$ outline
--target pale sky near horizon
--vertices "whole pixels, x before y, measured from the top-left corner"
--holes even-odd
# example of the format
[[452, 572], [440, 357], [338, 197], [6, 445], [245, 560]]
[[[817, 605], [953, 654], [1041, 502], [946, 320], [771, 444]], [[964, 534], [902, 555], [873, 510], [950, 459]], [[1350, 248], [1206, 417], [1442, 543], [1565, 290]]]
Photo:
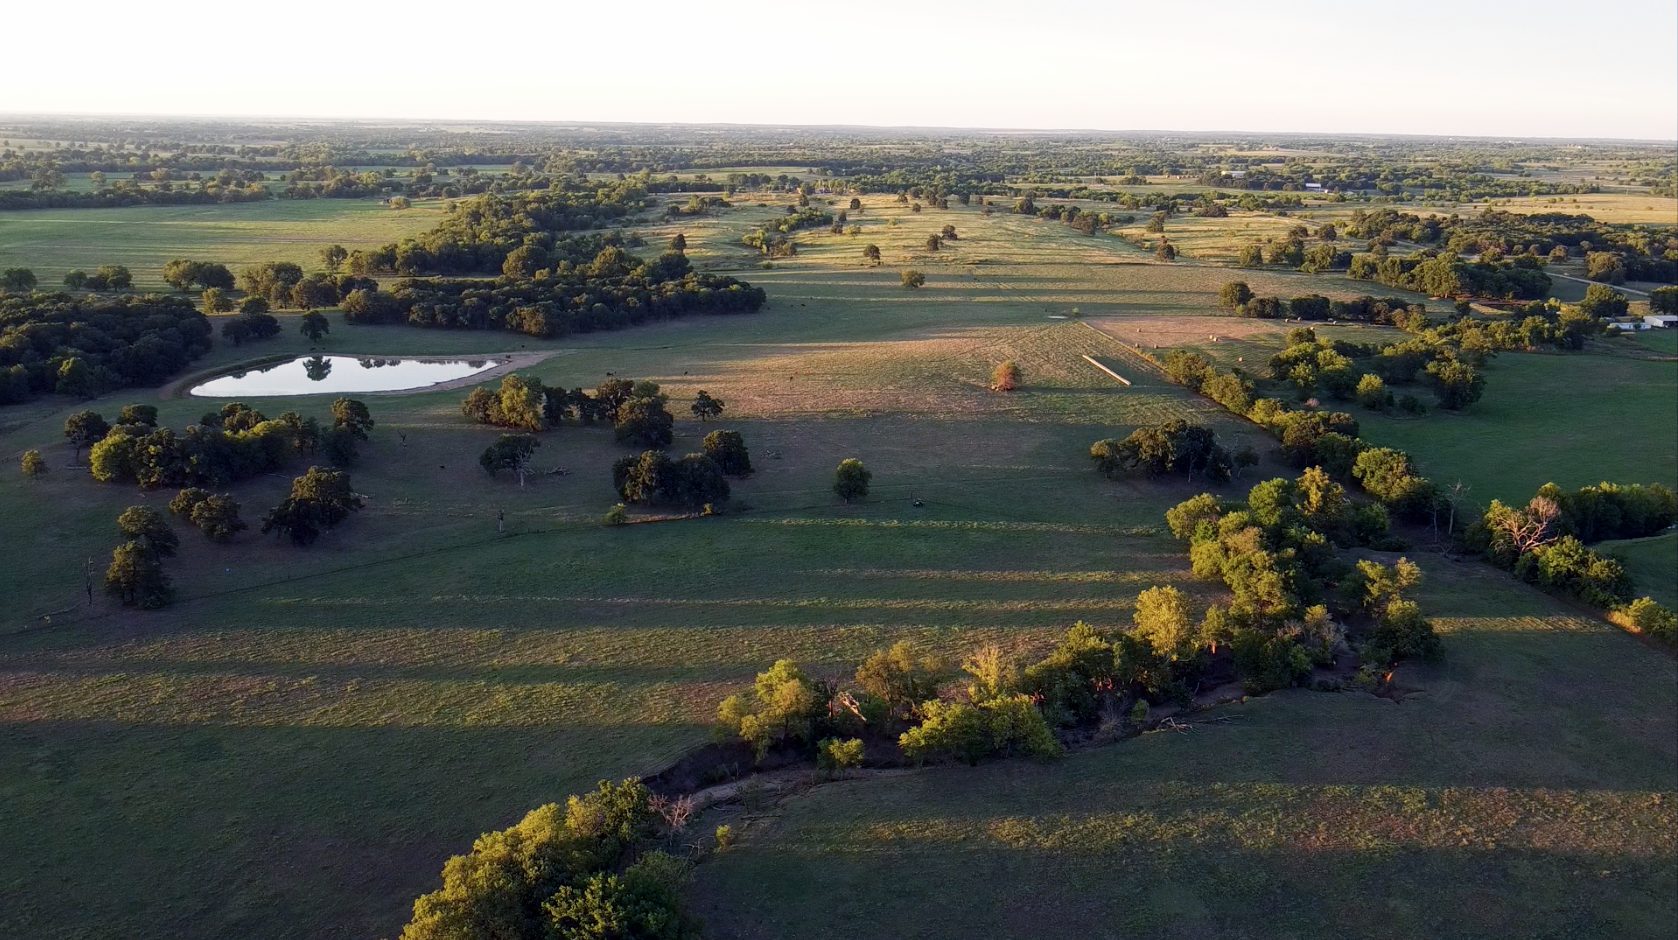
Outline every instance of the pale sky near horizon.
[[1228, 0], [1194, 3], [1052, 0], [926, 4], [851, 0], [829, 5], [651, 0], [619, 5], [509, 0], [488, 4], [357, 4], [301, 0], [279, 5], [192, 0], [141, 6], [96, 0], [63, 8], [33, 3], [7, 12], [8, 47], [0, 60], [0, 113], [204, 115], [481, 120], [588, 121], [1413, 134], [1678, 140], [1678, 5], [1671, 0], [1600, 0], [1594, 4], [1473, 0], [1298, 0], [1280, 5]]

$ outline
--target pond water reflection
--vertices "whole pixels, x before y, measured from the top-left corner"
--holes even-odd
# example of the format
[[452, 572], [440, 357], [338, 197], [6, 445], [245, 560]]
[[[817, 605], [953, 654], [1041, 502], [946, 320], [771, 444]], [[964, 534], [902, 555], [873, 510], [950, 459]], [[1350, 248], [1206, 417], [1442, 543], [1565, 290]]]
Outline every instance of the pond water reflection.
[[190, 390], [191, 395], [201, 397], [251, 397], [418, 389], [467, 377], [496, 367], [501, 361], [492, 358], [460, 359], [360, 358], [336, 355], [313, 355], [267, 366], [226, 374], [199, 384]]

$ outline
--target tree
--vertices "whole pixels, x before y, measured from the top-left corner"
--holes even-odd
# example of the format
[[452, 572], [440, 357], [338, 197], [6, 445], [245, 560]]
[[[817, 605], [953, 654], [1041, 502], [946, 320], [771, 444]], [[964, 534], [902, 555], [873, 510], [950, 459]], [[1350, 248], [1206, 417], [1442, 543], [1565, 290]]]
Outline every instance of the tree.
[[342, 245], [334, 244], [321, 250], [321, 256], [323, 265], [328, 272], [336, 273], [348, 258], [349, 253]]
[[1226, 282], [1219, 290], [1219, 306], [1233, 310], [1239, 308], [1253, 298], [1253, 293], [1246, 282], [1242, 281]]
[[946, 671], [941, 662], [934, 657], [920, 657], [907, 641], [899, 641], [887, 649], [875, 651], [860, 665], [855, 674], [855, 681], [860, 689], [885, 703], [891, 716], [903, 720], [912, 720], [918, 713], [922, 703], [935, 698]]
[[110, 430], [110, 426], [99, 413], [91, 410], [85, 410], [73, 414], [66, 419], [63, 430], [65, 438], [72, 444], [74, 459], [79, 459], [80, 450], [103, 440]]
[[125, 265], [99, 265], [94, 275], [89, 278], [88, 287], [97, 290], [126, 290], [132, 286], [132, 274]]
[[294, 479], [290, 496], [266, 515], [261, 528], [262, 533], [279, 532], [287, 535], [294, 544], [305, 546], [313, 543], [320, 535], [322, 529], [334, 527], [363, 506], [363, 498], [353, 491], [348, 473], [315, 465], [304, 474]]
[[79, 269], [74, 269], [67, 272], [63, 278], [63, 285], [67, 290], [78, 291], [85, 289], [88, 285], [89, 277], [86, 272]]
[[200, 308], [207, 317], [232, 311], [235, 304], [222, 288], [207, 288], [202, 292]]
[[927, 250], [934, 252], [940, 250], [942, 241], [939, 235], [933, 234], [927, 237], [926, 244]]
[[108, 595], [115, 597], [125, 606], [134, 606], [144, 609], [158, 609], [168, 605], [173, 597], [173, 588], [156, 552], [139, 542], [129, 541], [120, 545], [114, 550], [105, 578], [105, 590]]
[[1652, 313], [1659, 314], [1678, 314], [1678, 286], [1664, 286], [1656, 288], [1650, 292], [1650, 308]]
[[956, 229], [953, 224], [947, 224], [941, 229], [940, 237], [945, 241], [960, 240]]
[[1170, 586], [1155, 586], [1138, 593], [1133, 614], [1133, 635], [1146, 642], [1157, 656], [1169, 662], [1185, 656], [1189, 651], [1195, 635], [1195, 627], [1189, 615], [1188, 599], [1178, 588]]
[[671, 251], [680, 252], [685, 252], [687, 245], [687, 241], [683, 233], [678, 233], [671, 238], [669, 245]]
[[809, 741], [813, 737], [817, 719], [827, 704], [817, 687], [792, 660], [782, 659], [773, 664], [770, 669], [756, 676], [752, 693], [731, 695], [719, 705], [718, 722], [753, 746], [759, 761], [776, 745], [796, 741]]
[[1167, 262], [1174, 261], [1178, 253], [1176, 248], [1166, 240], [1162, 238], [1155, 252], [1156, 259]]
[[703, 439], [702, 450], [704, 454], [716, 463], [722, 473], [731, 476], [743, 476], [753, 472], [748, 451], [739, 432], [730, 430], [718, 430], [710, 433]]
[[1384, 411], [1393, 405], [1393, 397], [1380, 377], [1372, 373], [1366, 373], [1360, 377], [1355, 389], [1355, 398], [1360, 405], [1373, 410]]
[[673, 439], [673, 418], [665, 408], [665, 400], [661, 394], [630, 398], [617, 409], [614, 431], [617, 442], [649, 448], [661, 448], [669, 445]]
[[23, 475], [29, 478], [35, 478], [45, 475], [48, 471], [48, 466], [44, 458], [38, 450], [31, 449], [24, 452], [20, 461], [20, 468]]
[[271, 308], [269, 301], [264, 296], [254, 295], [245, 297], [240, 301], [238, 309], [241, 314], [246, 315], [267, 314]]
[[344, 430], [358, 440], [367, 441], [368, 433], [375, 425], [368, 408], [363, 401], [341, 397], [334, 400], [331, 406], [334, 428]]
[[865, 467], [861, 461], [855, 458], [847, 458], [837, 466], [833, 491], [847, 503], [867, 497], [872, 475]]
[[1005, 360], [995, 367], [992, 374], [991, 389], [998, 391], [1010, 392], [1017, 389], [1022, 381], [1021, 369], [1014, 360]]
[[73, 356], [63, 360], [57, 372], [54, 390], [57, 394], [83, 398], [93, 397], [98, 391], [98, 380], [86, 360], [78, 356]]
[[878, 246], [873, 244], [868, 244], [863, 249], [863, 255], [866, 260], [875, 265], [881, 264], [881, 252]]
[[1586, 289], [1585, 295], [1579, 304], [1579, 309], [1591, 317], [1602, 318], [1611, 318], [1625, 315], [1629, 307], [1626, 297], [1614, 289], [1603, 284], [1589, 284]]
[[534, 451], [541, 443], [531, 434], [502, 435], [481, 454], [479, 461], [484, 470], [492, 476], [504, 469], [513, 471], [517, 476], [521, 487], [525, 486], [525, 480]]
[[37, 284], [37, 279], [33, 271], [27, 268], [16, 267], [0, 271], [0, 290], [15, 292], [25, 292], [33, 290]]
[[1608, 284], [1621, 284], [1626, 278], [1626, 269], [1624, 260], [1619, 254], [1611, 252], [1588, 252], [1585, 257], [1585, 275], [1587, 279]]
[[330, 323], [325, 315], [311, 309], [300, 318], [300, 332], [307, 337], [311, 343], [318, 343], [322, 337], [330, 332]]
[[228, 542], [248, 525], [239, 517], [240, 504], [227, 493], [211, 495], [197, 502], [190, 510], [190, 521], [213, 542], [222, 543]]
[[1462, 361], [1454, 360], [1436, 360], [1427, 366], [1426, 372], [1433, 381], [1438, 394], [1440, 407], [1450, 410], [1460, 410], [1477, 401], [1483, 394], [1486, 379], [1480, 372]]
[[130, 506], [117, 518], [117, 527], [120, 535], [125, 539], [140, 544], [160, 557], [172, 557], [178, 549], [178, 538], [161, 514], [147, 506]]
[[915, 269], [909, 269], [900, 272], [900, 277], [902, 285], [905, 289], [917, 289], [925, 285], [925, 275]]
[[722, 414], [725, 402], [711, 397], [707, 391], [701, 390], [697, 392], [696, 397], [691, 407], [692, 414], [703, 422]]

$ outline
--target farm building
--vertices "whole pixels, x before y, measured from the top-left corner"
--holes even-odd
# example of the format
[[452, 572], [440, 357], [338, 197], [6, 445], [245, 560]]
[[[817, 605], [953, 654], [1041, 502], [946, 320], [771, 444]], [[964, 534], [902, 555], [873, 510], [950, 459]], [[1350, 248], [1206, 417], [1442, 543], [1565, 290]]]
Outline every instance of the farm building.
[[1649, 324], [1640, 319], [1631, 317], [1613, 318], [1606, 325], [1606, 330], [1617, 332], [1635, 332], [1651, 329]]
[[1659, 314], [1644, 316], [1643, 321], [1647, 328], [1678, 328], [1678, 315]]

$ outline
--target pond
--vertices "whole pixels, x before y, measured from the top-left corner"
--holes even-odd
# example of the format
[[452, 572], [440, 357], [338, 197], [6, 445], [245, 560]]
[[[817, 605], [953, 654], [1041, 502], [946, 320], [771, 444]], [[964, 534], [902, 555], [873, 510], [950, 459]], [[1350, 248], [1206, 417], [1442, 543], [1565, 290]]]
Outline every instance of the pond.
[[497, 367], [503, 361], [492, 358], [451, 359], [374, 358], [334, 355], [302, 356], [286, 362], [226, 374], [199, 384], [190, 390], [191, 395], [199, 397], [252, 397], [419, 389], [468, 377]]

